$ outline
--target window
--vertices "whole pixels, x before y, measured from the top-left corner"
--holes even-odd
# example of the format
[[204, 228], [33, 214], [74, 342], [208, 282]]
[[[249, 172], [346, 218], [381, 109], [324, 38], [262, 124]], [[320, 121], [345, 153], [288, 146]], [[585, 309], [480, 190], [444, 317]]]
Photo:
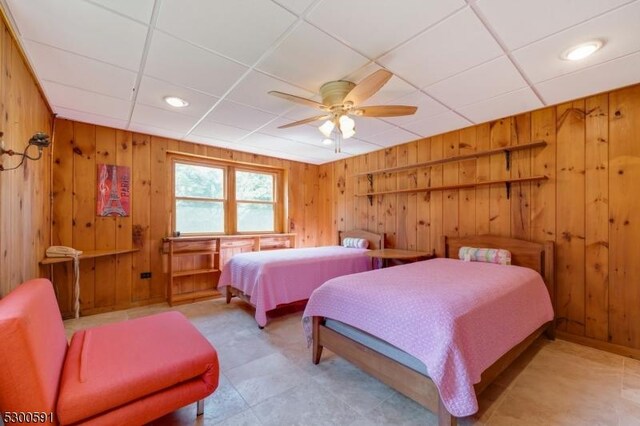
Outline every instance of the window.
[[239, 164], [222, 161], [198, 161], [185, 159], [176, 155], [173, 161], [174, 219], [173, 230], [185, 234], [224, 234], [247, 233], [282, 232], [284, 212], [281, 193], [284, 187], [282, 180], [282, 171], [260, 166], [250, 167], [243, 163]]
[[273, 174], [252, 172], [236, 170], [235, 176], [237, 219], [236, 227], [238, 232], [273, 232], [275, 229], [275, 200], [274, 185], [275, 177]]
[[185, 163], [175, 163], [175, 185], [176, 219], [175, 228], [182, 233], [223, 233], [225, 212], [224, 169]]

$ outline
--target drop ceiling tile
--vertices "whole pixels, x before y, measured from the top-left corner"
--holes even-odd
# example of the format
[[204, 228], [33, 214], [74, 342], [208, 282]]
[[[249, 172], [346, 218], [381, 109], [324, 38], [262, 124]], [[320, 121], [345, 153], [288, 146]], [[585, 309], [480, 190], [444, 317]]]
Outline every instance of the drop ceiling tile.
[[446, 112], [449, 109], [444, 106], [420, 91], [414, 91], [413, 93], [391, 101], [387, 104], [414, 106], [418, 107], [416, 114], [405, 116], [382, 118], [385, 121], [400, 127], [407, 123], [412, 122]]
[[163, 137], [180, 140], [184, 135], [184, 133], [174, 131], [169, 129], [156, 127], [154, 126], [142, 123], [131, 122], [128, 128], [130, 131], [150, 135]]
[[198, 118], [185, 115], [137, 103], [135, 107], [130, 121], [139, 124], [152, 126], [169, 130], [179, 133], [183, 137], [197, 122]]
[[128, 120], [131, 106], [131, 102], [116, 98], [48, 81], [42, 81], [43, 87], [48, 99], [52, 105], [83, 112], [105, 116], [121, 120]]
[[[260, 133], [262, 133], [277, 137], [313, 144], [320, 144], [324, 137], [318, 129], [318, 127], [313, 125], [302, 125], [283, 129], [279, 129], [278, 126], [288, 124], [291, 120], [284, 118], [278, 118], [278, 119], [270, 123], [266, 126], [260, 129]], [[323, 122], [318, 121], [318, 125]]]
[[397, 2], [361, 0], [340, 1], [326, 0], [317, 5], [308, 16], [308, 20], [325, 31], [336, 36], [350, 46], [371, 58], [375, 58], [401, 43], [465, 5], [463, 0], [426, 1], [422, 0], [403, 0], [400, 7]]
[[[163, 109], [171, 112], [199, 118], [206, 114], [213, 105], [217, 102], [219, 98], [179, 86], [176, 86], [147, 76], [143, 76], [137, 96], [136, 103]], [[182, 108], [176, 108], [167, 104], [163, 98], [167, 96], [177, 96], [189, 102], [189, 106]]]
[[414, 39], [382, 57], [379, 62], [387, 68], [418, 87], [423, 87], [429, 85], [484, 62], [500, 56], [503, 52], [491, 35], [471, 10], [468, 7], [426, 31]]
[[92, 114], [82, 111], [78, 111], [54, 105], [53, 104], [52, 109], [56, 113], [58, 118], [64, 118], [87, 123], [116, 128], [121, 129], [127, 129], [128, 120], [122, 120], [96, 114]]
[[341, 147], [342, 152], [354, 155], [358, 155], [367, 153], [382, 149], [384, 147], [375, 144], [354, 138], [352, 138], [342, 142]]
[[[640, 2], [636, 2], [574, 27], [513, 52], [513, 56], [530, 79], [535, 83], [562, 75], [619, 57], [640, 50]], [[600, 39], [605, 42], [604, 46], [591, 56], [579, 61], [569, 61], [561, 59], [561, 54], [568, 48], [593, 39]]]
[[309, 164], [321, 164], [325, 162], [332, 161], [343, 158], [340, 156], [333, 156], [329, 152], [321, 154], [321, 157], [332, 158], [334, 159], [332, 160], [307, 156], [303, 153], [299, 152], [289, 152], [265, 149], [252, 146], [241, 146], [236, 148], [237, 150], [266, 156]]
[[275, 137], [261, 133], [254, 133], [238, 142], [239, 145], [247, 146], [251, 146], [272, 151], [284, 152], [296, 155], [302, 158], [321, 160], [333, 152], [333, 148], [321, 147], [316, 146], [281, 138]]
[[281, 5], [296, 14], [299, 15], [307, 9], [315, 0], [273, 0], [277, 3]]
[[158, 17], [157, 28], [196, 44], [248, 65], [252, 65], [296, 19], [294, 15], [270, 1], [240, 0], [229, 1], [191, 0], [186, 6], [184, 0], [164, 0]]
[[554, 104], [622, 87], [640, 82], [640, 52], [633, 54], [553, 79], [537, 84], [536, 88], [548, 104]]
[[539, 108], [544, 106], [531, 89], [528, 87], [519, 90], [463, 107], [458, 109], [458, 112], [476, 123], [481, 123]]
[[[511, 50], [515, 49], [589, 19], [609, 10], [629, 2], [629, 0], [574, 0], [566, 1], [550, 0], [524, 1], [502, 0], [477, 0], [477, 5], [492, 27]], [[516, 19], [519, 17], [526, 17], [526, 19]]]
[[25, 41], [25, 48], [40, 79], [55, 82], [85, 90], [96, 92], [125, 100], [131, 100], [137, 74], [131, 71], [88, 58], [31, 41]]
[[198, 135], [191, 134], [184, 138], [184, 139], [190, 142], [197, 143], [223, 148], [234, 149], [235, 143], [214, 138], [207, 137]]
[[138, 70], [142, 55], [147, 32], [146, 26], [86, 2], [76, 1], [55, 2], [44, 0], [25, 1], [21, 0], [7, 0], [22, 38], [43, 43], [132, 70]]
[[210, 121], [204, 120], [195, 128], [190, 136], [199, 136], [228, 141], [229, 142], [233, 142], [246, 136], [251, 132], [247, 130], [225, 125]]
[[472, 125], [473, 124], [453, 111], [447, 111], [447, 112], [423, 119], [420, 119], [410, 123], [404, 124], [403, 128], [411, 131], [423, 137], [426, 137], [443, 133]]
[[389, 147], [419, 139], [422, 138], [416, 134], [400, 128], [394, 128], [387, 131], [372, 136], [361, 138], [368, 142], [378, 145], [382, 147]]
[[364, 140], [369, 141], [369, 137], [388, 131], [392, 130], [396, 127], [380, 119], [367, 117], [354, 117], [355, 125], [356, 137]]
[[427, 93], [453, 109], [487, 99], [525, 87], [528, 85], [516, 68], [505, 55], [496, 59], [439, 82], [424, 89]]
[[[230, 93], [227, 99], [246, 105], [279, 115], [291, 109], [296, 104], [268, 94], [269, 91], [278, 91], [292, 94], [298, 96], [308, 98], [312, 98], [314, 94], [306, 90], [297, 87], [257, 71], [251, 71]], [[310, 112], [314, 110], [307, 108]]]
[[122, 14], [148, 25], [150, 22], [151, 17], [155, 0], [137, 0], [133, 1], [129, 0], [87, 0], [91, 3], [97, 4]]
[[248, 68], [244, 66], [155, 30], [145, 68], [145, 74], [179, 85], [197, 90], [216, 96], [221, 96], [245, 73]]
[[[287, 118], [289, 122], [306, 119], [315, 116], [321, 115], [323, 112], [312, 107], [300, 106], [295, 106], [288, 110], [282, 115]], [[320, 97], [315, 95], [312, 99], [320, 103]]]
[[249, 145], [271, 150], [275, 151], [290, 152], [290, 153], [304, 157], [317, 158], [322, 158], [321, 154], [325, 151], [333, 152], [332, 149], [325, 146], [312, 145], [300, 142], [293, 141], [288, 139], [280, 138], [262, 133], [253, 133], [237, 143], [244, 145]]
[[313, 92], [317, 93], [321, 85], [332, 80], [337, 80], [365, 64], [367, 59], [319, 30], [303, 21], [279, 46], [273, 53], [257, 65], [258, 69]]
[[248, 130], [254, 130], [266, 124], [276, 118], [277, 116], [269, 113], [236, 103], [231, 101], [223, 100], [207, 115], [206, 120], [220, 123]]

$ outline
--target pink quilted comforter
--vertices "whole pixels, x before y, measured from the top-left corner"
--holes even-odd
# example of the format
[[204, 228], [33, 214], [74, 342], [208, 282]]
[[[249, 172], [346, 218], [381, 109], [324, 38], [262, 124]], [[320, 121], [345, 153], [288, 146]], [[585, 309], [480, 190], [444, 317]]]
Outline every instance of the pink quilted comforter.
[[478, 407], [473, 385], [479, 382], [483, 371], [539, 327], [553, 318], [551, 301], [541, 276], [529, 268], [445, 259], [434, 259], [395, 267], [336, 278], [326, 283], [312, 294], [303, 316], [307, 338], [310, 339], [310, 321], [313, 316], [329, 317], [355, 327], [386, 341], [422, 361], [437, 387], [447, 409], [453, 416], [462, 417], [476, 413]]
[[260, 326], [265, 326], [267, 322], [266, 312], [275, 308], [279, 305], [308, 299], [313, 291], [329, 279], [344, 275], [371, 270], [371, 258], [365, 255], [366, 249], [348, 248], [340, 246], [326, 246], [322, 247], [275, 250], [237, 254], [225, 264], [218, 285], [219, 290], [229, 285], [240, 290], [249, 297], [256, 310], [255, 318]]

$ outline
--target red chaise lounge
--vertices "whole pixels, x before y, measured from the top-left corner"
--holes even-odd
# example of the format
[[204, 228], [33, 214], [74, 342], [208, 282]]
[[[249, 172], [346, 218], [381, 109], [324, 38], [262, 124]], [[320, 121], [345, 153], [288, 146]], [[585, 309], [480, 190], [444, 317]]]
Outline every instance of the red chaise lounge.
[[[202, 414], [204, 408], [203, 399], [214, 391], [218, 385], [219, 367], [216, 351], [211, 345], [183, 315], [177, 312], [170, 312], [76, 332], [68, 346], [54, 293], [50, 281], [43, 279], [36, 279], [22, 284], [0, 302], [0, 413], [44, 413], [59, 424], [88, 424], [92, 425], [121, 424], [143, 424], [193, 402], [198, 402], [197, 414]], [[22, 416], [25, 424], [30, 422]]]

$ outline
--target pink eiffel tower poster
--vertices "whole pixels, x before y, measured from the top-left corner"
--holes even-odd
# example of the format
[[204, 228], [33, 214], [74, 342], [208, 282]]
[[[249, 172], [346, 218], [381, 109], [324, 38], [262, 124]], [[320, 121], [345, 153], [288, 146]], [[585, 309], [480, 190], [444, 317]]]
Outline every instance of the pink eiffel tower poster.
[[126, 166], [121, 166], [102, 164], [97, 165], [97, 215], [101, 217], [112, 216], [130, 216], [130, 168]]

